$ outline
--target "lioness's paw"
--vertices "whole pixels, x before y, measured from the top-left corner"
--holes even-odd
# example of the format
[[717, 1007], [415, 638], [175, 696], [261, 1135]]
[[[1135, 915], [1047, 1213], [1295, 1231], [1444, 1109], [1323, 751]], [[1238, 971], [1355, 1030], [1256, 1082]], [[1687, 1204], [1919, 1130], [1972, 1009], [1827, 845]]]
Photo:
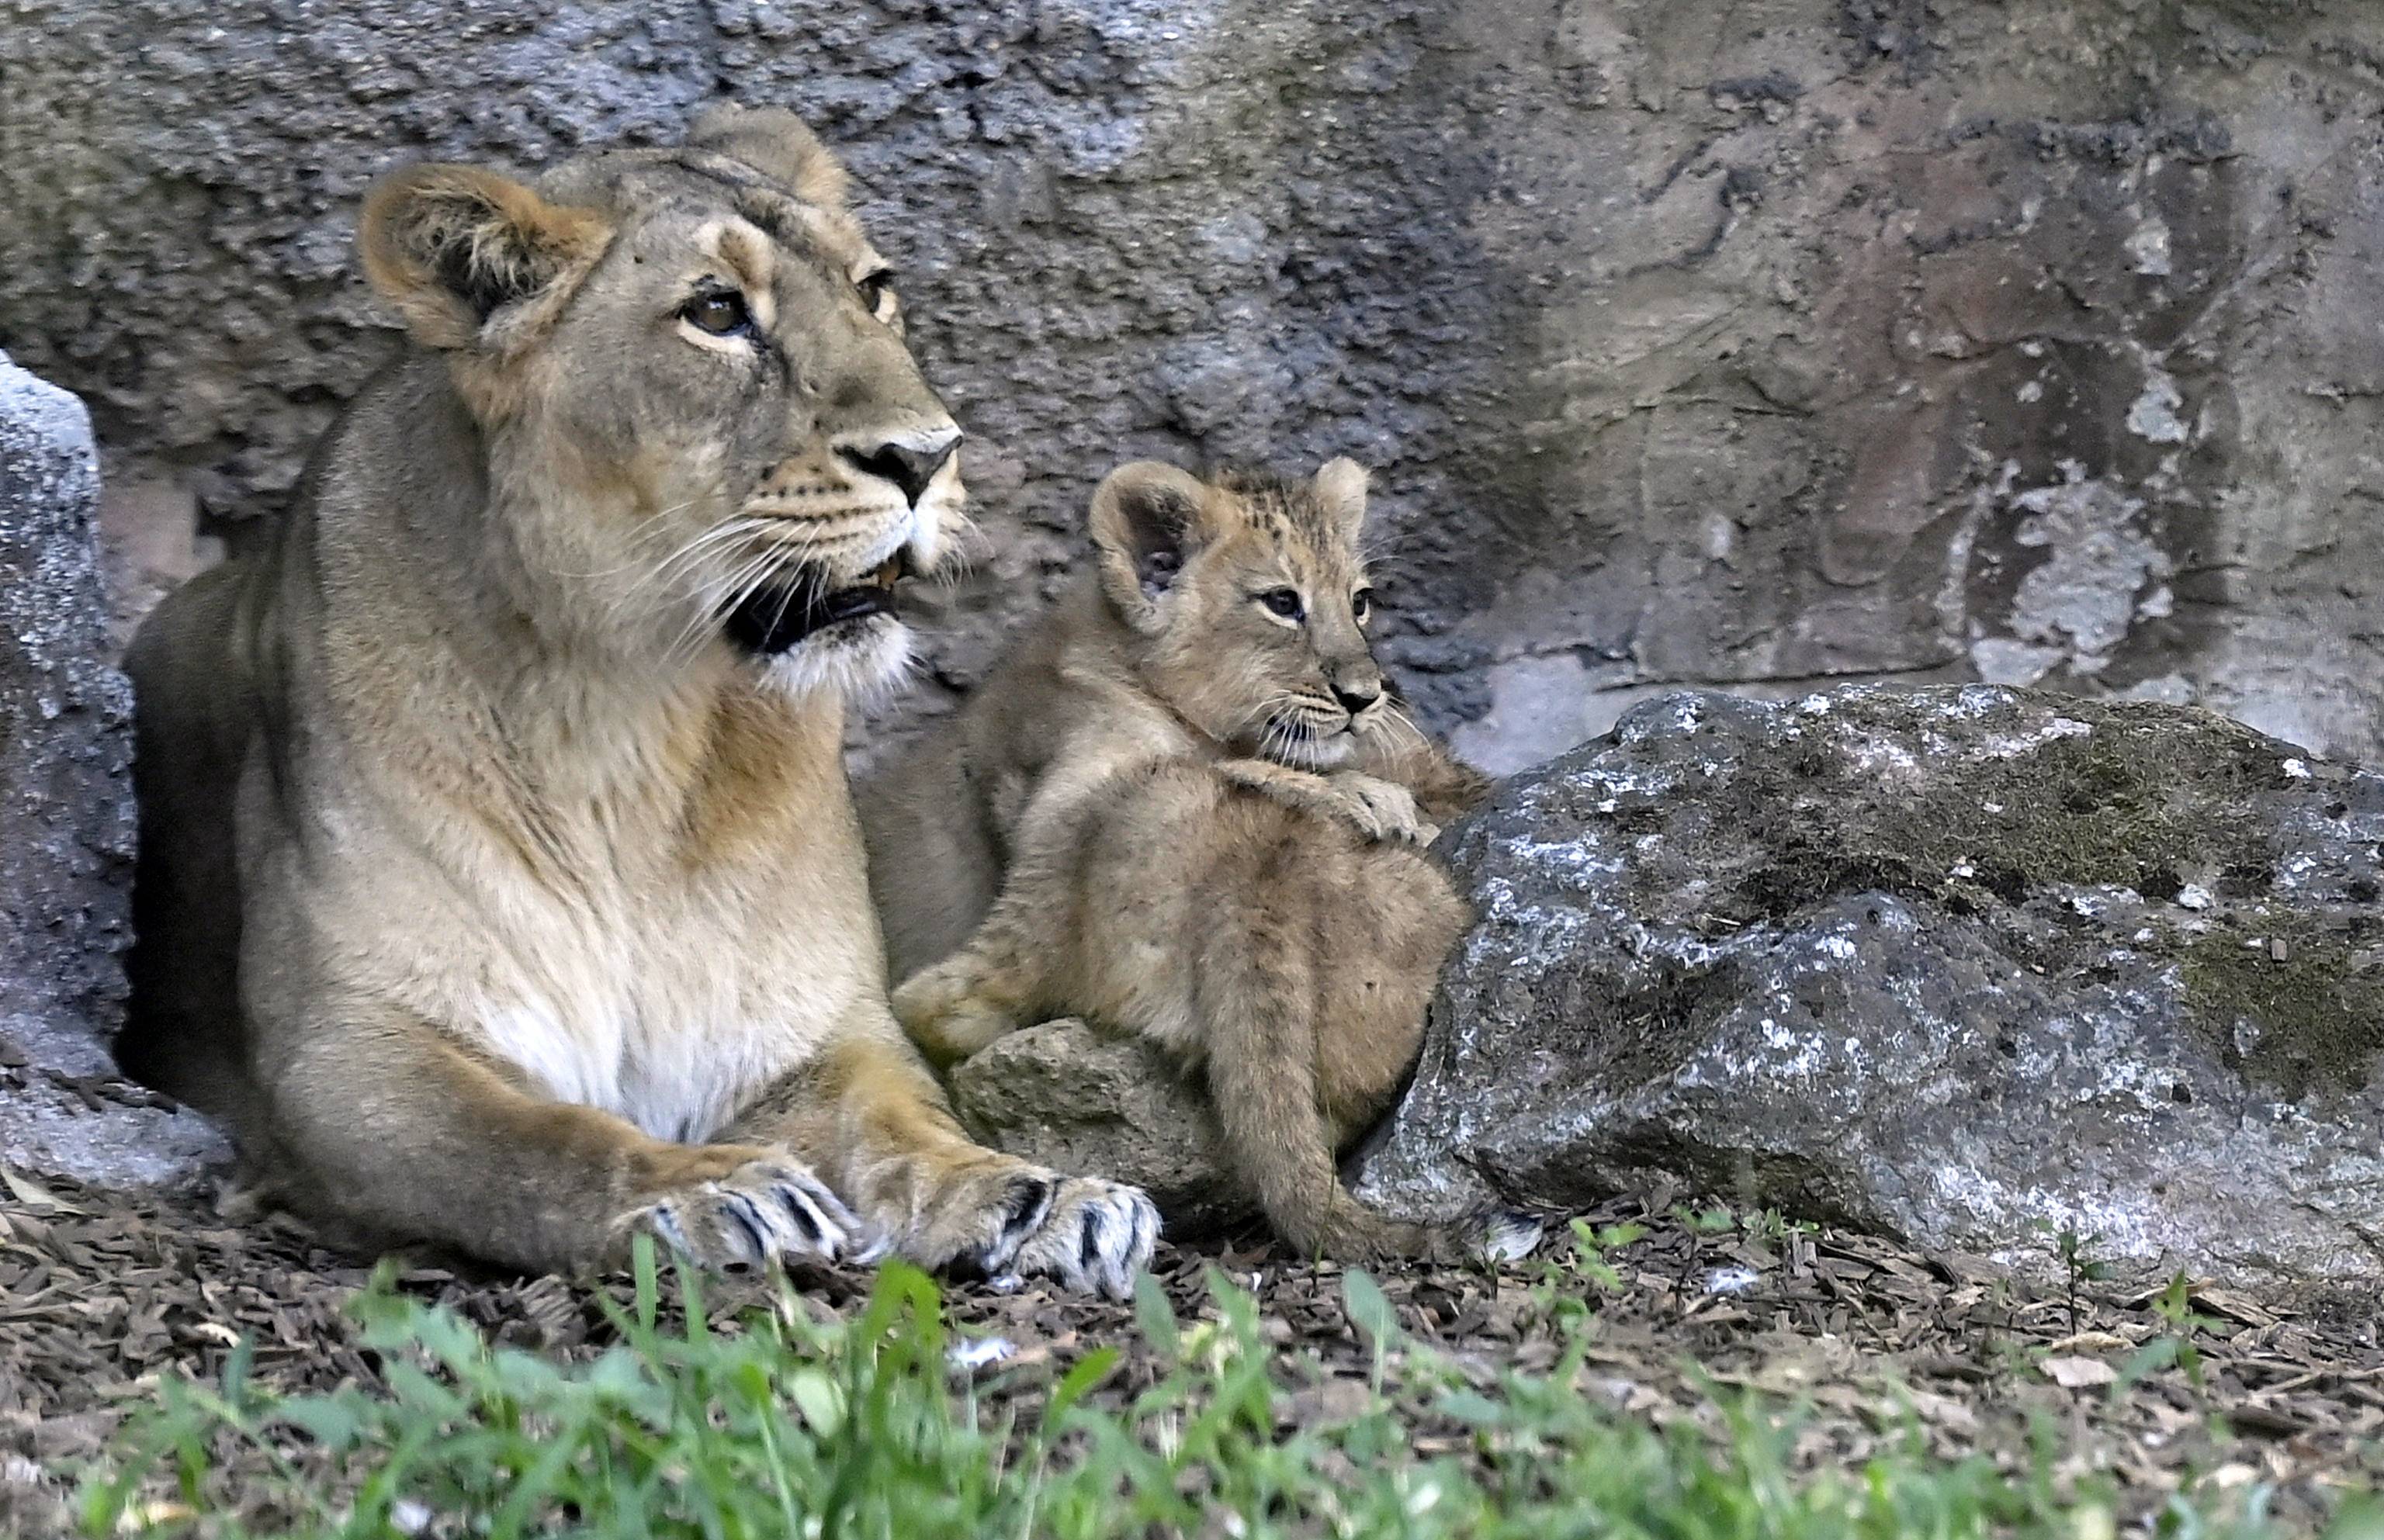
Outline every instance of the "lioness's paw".
[[1161, 1229], [1156, 1205], [1137, 1188], [1097, 1178], [1069, 1177], [1026, 1166], [983, 1177], [953, 1210], [940, 1238], [930, 1235], [922, 1262], [981, 1275], [993, 1288], [1015, 1288], [1028, 1276], [1047, 1276], [1071, 1291], [1099, 1292], [1119, 1301], [1131, 1298], [1134, 1277], [1148, 1267]]
[[810, 1169], [789, 1159], [751, 1160], [717, 1179], [700, 1183], [662, 1198], [625, 1217], [625, 1226], [652, 1235], [708, 1269], [737, 1275], [790, 1262], [875, 1261], [886, 1249], [871, 1231]]

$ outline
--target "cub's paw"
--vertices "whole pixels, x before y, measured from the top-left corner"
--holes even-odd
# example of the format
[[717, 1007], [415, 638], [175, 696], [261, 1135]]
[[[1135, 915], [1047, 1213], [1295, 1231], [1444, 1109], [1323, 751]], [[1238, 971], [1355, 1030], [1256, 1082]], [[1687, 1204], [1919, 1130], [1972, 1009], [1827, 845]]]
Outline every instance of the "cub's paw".
[[1131, 1299], [1134, 1277], [1148, 1267], [1161, 1229], [1159, 1213], [1148, 1196], [1135, 1187], [1097, 1178], [1070, 1177], [1029, 1166], [1014, 1166], [975, 1177], [950, 1204], [943, 1218], [922, 1240], [920, 1262], [965, 1275], [978, 1275], [996, 1289], [1016, 1288], [1028, 1276], [1047, 1276], [1069, 1290], [1101, 1293], [1115, 1300]]
[[1019, 1025], [988, 992], [981, 970], [965, 953], [938, 964], [908, 979], [892, 992], [891, 1005], [898, 1021], [931, 1063], [941, 1069], [962, 1061]]
[[1324, 778], [1331, 786], [1334, 810], [1369, 841], [1393, 840], [1426, 844], [1439, 832], [1422, 817], [1412, 794], [1403, 786], [1360, 771], [1334, 771]]
[[710, 1270], [738, 1275], [794, 1262], [874, 1261], [884, 1253], [885, 1244], [809, 1168], [793, 1160], [776, 1157], [749, 1161], [715, 1179], [698, 1182], [667, 1194], [622, 1218], [621, 1229], [650, 1234]]

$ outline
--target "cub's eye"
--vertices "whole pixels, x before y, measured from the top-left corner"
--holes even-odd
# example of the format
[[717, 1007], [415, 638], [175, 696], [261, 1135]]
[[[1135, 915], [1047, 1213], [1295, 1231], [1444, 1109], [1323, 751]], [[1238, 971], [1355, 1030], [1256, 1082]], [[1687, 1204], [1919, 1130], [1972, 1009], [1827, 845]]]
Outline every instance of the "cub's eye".
[[889, 269], [881, 269], [855, 280], [855, 287], [863, 302], [874, 315], [883, 320], [893, 300], [892, 281], [894, 273]]
[[712, 336], [727, 337], [747, 334], [752, 330], [751, 316], [743, 297], [733, 290], [710, 290], [698, 295], [682, 307], [680, 315], [699, 329]]
[[1351, 603], [1354, 619], [1361, 625], [1367, 622], [1373, 610], [1373, 591], [1370, 588], [1360, 588], [1352, 595]]
[[1285, 619], [1296, 622], [1303, 618], [1304, 607], [1300, 595], [1296, 589], [1285, 587], [1263, 592], [1256, 596], [1259, 602], [1273, 614]]

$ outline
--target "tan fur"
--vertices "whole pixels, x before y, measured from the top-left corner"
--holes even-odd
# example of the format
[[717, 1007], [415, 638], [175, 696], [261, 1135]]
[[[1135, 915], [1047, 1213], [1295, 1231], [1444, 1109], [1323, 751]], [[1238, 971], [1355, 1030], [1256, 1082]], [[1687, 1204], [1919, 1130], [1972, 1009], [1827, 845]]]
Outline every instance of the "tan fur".
[[[896, 1013], [932, 1058], [951, 1062], [1023, 1022], [1072, 1012], [1134, 1030], [1203, 1069], [1233, 1155], [1279, 1232], [1299, 1250], [1358, 1257], [1447, 1251], [1454, 1239], [1370, 1214], [1338, 1183], [1335, 1153], [1384, 1112], [1414, 1057], [1439, 964], [1469, 921], [1465, 905], [1415, 843], [1481, 799], [1488, 783], [1414, 732], [1386, 699], [1352, 598], [1363, 588], [1364, 473], [1338, 460], [1304, 484], [1236, 476], [1206, 482], [1157, 463], [1126, 466], [1103, 482], [1090, 510], [1096, 571], [1014, 649], [962, 713], [912, 761], [861, 793], [874, 884], [893, 952]], [[1270, 613], [1261, 596], [1288, 588], [1301, 599], [1297, 622]]]
[[[396, 174], [367, 200], [359, 241], [369, 278], [405, 319], [416, 346], [363, 393], [319, 450], [299, 505], [268, 552], [208, 573], [165, 601], [135, 640], [142, 835], [133, 1020], [120, 1047], [134, 1072], [230, 1119], [250, 1167], [284, 1200], [360, 1245], [425, 1242], [533, 1268], [608, 1262], [645, 1228], [722, 1267], [878, 1252], [1124, 1293], [1150, 1251], [1157, 1216], [1134, 1189], [1049, 1173], [970, 1143], [889, 1014], [862, 845], [839, 758], [845, 693], [879, 684], [901, 659], [906, 634], [890, 614], [858, 611], [803, 634], [776, 629], [821, 593], [855, 594], [891, 557], [931, 567], [958, 512], [957, 431], [902, 345], [899, 315], [826, 152], [790, 117], [766, 113], [708, 117], [685, 148], [593, 154], [526, 185], [485, 170], [431, 166]], [[695, 317], [748, 319], [718, 333]]]

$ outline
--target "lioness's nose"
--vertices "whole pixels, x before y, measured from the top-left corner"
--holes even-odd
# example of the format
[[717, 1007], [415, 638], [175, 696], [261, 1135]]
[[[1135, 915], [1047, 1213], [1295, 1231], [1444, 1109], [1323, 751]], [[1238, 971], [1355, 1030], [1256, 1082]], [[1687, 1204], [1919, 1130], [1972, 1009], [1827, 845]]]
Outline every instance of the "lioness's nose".
[[857, 472], [890, 482], [903, 493], [907, 502], [914, 507], [937, 472], [954, 454], [962, 436], [956, 426], [930, 433], [904, 435], [871, 443], [837, 445], [836, 453]]

